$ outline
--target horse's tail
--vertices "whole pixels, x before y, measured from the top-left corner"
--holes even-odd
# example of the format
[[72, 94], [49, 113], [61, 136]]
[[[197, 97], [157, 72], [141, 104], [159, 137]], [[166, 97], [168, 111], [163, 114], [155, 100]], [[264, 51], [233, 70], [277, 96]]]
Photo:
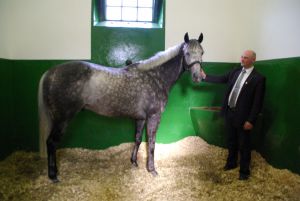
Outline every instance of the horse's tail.
[[46, 158], [47, 156], [47, 147], [46, 143], [47, 139], [50, 134], [52, 125], [51, 120], [47, 106], [44, 101], [44, 96], [43, 85], [45, 77], [47, 73], [48, 72], [44, 73], [40, 80], [39, 84], [38, 95], [38, 101], [39, 121], [39, 145], [40, 155], [42, 158]]

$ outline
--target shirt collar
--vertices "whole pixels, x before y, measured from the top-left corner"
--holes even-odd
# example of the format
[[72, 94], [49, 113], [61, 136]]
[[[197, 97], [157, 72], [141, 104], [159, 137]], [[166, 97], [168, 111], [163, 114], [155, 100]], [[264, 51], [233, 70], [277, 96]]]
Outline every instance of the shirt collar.
[[243, 67], [244, 70], [246, 70], [246, 73], [249, 74], [253, 71], [254, 67], [254, 66], [251, 67], [246, 69]]

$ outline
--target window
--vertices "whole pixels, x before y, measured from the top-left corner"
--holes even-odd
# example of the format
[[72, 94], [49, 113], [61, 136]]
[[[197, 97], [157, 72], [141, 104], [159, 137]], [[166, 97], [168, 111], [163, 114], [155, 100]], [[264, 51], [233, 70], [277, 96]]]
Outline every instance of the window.
[[149, 24], [152, 28], [155, 23], [158, 27], [162, 27], [163, 17], [163, 0], [98, 0], [96, 5], [96, 13], [98, 10], [98, 13], [94, 14], [94, 24], [109, 26], [110, 25], [135, 25], [144, 24], [142, 25]]
[[152, 22], [153, 20], [153, 0], [106, 0], [106, 6], [105, 4], [106, 9], [105, 16], [106, 20], [110, 21], [139, 21]]

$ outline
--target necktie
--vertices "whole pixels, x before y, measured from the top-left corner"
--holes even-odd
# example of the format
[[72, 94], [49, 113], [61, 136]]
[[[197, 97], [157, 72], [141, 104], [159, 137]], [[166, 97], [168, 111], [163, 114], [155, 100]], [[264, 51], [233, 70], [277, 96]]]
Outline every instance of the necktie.
[[236, 81], [236, 85], [235, 83], [233, 90], [232, 88], [231, 96], [228, 103], [229, 107], [231, 108], [235, 107], [236, 102], [238, 95], [238, 93], [241, 87], [241, 82], [246, 73], [246, 71], [244, 68]]

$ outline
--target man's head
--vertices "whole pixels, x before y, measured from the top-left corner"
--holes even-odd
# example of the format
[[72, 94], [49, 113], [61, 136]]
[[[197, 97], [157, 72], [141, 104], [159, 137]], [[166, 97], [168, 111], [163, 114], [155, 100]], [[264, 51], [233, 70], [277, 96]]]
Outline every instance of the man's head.
[[256, 53], [252, 50], [246, 50], [246, 52], [245, 50], [241, 56], [241, 64], [244, 68], [248, 68], [252, 67], [254, 63], [256, 60]]

